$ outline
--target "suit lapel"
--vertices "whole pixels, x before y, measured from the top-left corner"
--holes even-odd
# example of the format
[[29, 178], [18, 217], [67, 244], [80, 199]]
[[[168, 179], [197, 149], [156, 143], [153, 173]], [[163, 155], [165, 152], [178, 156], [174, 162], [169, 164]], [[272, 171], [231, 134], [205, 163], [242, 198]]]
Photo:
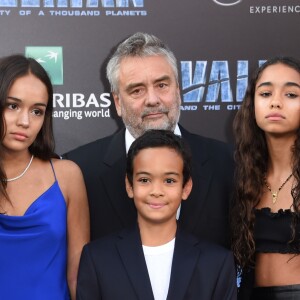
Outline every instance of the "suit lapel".
[[110, 200], [116, 212], [123, 224], [123, 227], [133, 223], [133, 220], [136, 220], [136, 211], [134, 205], [133, 200], [128, 197], [126, 192], [125, 185], [126, 161], [125, 134], [125, 128], [114, 135], [107, 149], [107, 153], [103, 159], [103, 162], [108, 169], [103, 173], [105, 174], [102, 178]]
[[174, 251], [170, 281], [168, 295], [167, 300], [175, 299], [178, 300], [184, 300], [189, 285], [196, 265], [199, 257], [200, 251], [198, 246], [198, 240], [192, 236], [188, 235], [183, 232], [178, 228], [176, 236], [175, 246]]
[[133, 228], [125, 231], [120, 235], [120, 239], [117, 245], [118, 250], [129, 278], [136, 293], [138, 299], [143, 300], [154, 300], [153, 294], [146, 264], [142, 248], [138, 226], [137, 225]]
[[191, 149], [193, 162], [192, 177], [194, 182], [193, 186], [192, 191], [187, 201], [183, 201], [181, 205], [181, 211], [180, 215], [179, 222], [184, 228], [190, 232], [192, 232], [196, 226], [201, 215], [202, 207], [204, 203], [205, 203], [213, 173], [213, 169], [210, 156], [209, 150], [204, 143], [199, 143], [192, 134], [185, 130], [184, 128], [180, 127], [183, 139], [186, 140]]

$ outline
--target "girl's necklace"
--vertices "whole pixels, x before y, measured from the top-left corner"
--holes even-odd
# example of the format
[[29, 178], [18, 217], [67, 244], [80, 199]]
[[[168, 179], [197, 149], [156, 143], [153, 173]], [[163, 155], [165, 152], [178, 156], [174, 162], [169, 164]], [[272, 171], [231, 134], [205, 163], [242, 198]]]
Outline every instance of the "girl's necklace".
[[278, 194], [279, 192], [283, 187], [289, 180], [292, 176], [293, 174], [291, 173], [287, 178], [281, 185], [277, 191], [272, 191], [271, 187], [269, 186], [267, 182], [266, 177], [264, 178], [264, 182], [268, 190], [271, 192], [272, 196], [272, 203], [275, 204], [277, 200]]
[[28, 164], [24, 170], [21, 174], [13, 178], [10, 178], [4, 179], [4, 181], [9, 182], [15, 181], [16, 180], [22, 177], [28, 170], [31, 165], [32, 161], [33, 161], [34, 155], [32, 155], [30, 160]]

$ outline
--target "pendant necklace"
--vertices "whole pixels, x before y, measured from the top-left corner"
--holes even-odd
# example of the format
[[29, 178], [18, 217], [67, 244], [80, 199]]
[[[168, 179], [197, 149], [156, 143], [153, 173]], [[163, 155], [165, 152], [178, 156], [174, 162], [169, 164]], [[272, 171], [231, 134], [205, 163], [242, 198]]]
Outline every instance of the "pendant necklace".
[[272, 203], [275, 204], [277, 200], [278, 194], [279, 192], [283, 187], [289, 180], [292, 176], [293, 174], [291, 173], [287, 178], [281, 185], [277, 191], [272, 191], [270, 186], [269, 186], [267, 182], [266, 178], [265, 176], [264, 181], [265, 185], [270, 192], [271, 192], [272, 196]]
[[35, 155], [32, 155], [30, 160], [28, 164], [24, 170], [21, 174], [13, 178], [8, 178], [3, 181], [10, 182], [14, 181], [20, 178], [26, 173], [30, 166], [33, 160], [34, 156]]

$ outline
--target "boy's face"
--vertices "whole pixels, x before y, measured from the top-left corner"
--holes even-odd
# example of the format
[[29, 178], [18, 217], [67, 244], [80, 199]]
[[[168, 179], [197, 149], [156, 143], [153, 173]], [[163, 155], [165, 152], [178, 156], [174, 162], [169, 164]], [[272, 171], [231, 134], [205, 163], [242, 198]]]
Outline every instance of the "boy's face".
[[159, 148], [149, 148], [141, 150], [134, 159], [133, 164], [133, 186], [131, 186], [126, 177], [126, 187], [129, 198], [133, 198], [138, 212], [138, 221], [140, 225], [142, 222], [154, 224], [170, 222], [176, 222], [176, 212], [182, 200], [186, 200], [190, 193], [192, 186], [192, 180], [190, 179], [183, 188], [183, 161], [180, 155], [172, 149], [165, 147]]

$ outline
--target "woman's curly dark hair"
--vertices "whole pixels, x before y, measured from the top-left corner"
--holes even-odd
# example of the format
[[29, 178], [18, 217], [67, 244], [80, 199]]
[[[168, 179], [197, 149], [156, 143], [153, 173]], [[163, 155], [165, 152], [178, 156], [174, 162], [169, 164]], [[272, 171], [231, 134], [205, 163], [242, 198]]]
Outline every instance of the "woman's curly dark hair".
[[[239, 111], [237, 113], [233, 125], [236, 146], [235, 155], [236, 168], [235, 169], [235, 186], [231, 217], [232, 249], [235, 256], [236, 262], [240, 270], [246, 270], [254, 267], [255, 244], [253, 234], [255, 217], [253, 209], [258, 203], [262, 195], [264, 183], [264, 176], [268, 167], [268, 151], [264, 132], [258, 126], [255, 119], [254, 98], [256, 84], [264, 70], [269, 66], [276, 64], [283, 64], [292, 68], [300, 73], [300, 61], [294, 58], [288, 57], [274, 57], [263, 64], [257, 69], [249, 83], [244, 100]], [[296, 225], [299, 219], [300, 211], [299, 207], [300, 202], [300, 131], [298, 128], [297, 136], [292, 150], [292, 171], [297, 183], [292, 189], [293, 207], [295, 214], [292, 226], [292, 241], [298, 252], [300, 251], [300, 241], [295, 241], [295, 231]]]

